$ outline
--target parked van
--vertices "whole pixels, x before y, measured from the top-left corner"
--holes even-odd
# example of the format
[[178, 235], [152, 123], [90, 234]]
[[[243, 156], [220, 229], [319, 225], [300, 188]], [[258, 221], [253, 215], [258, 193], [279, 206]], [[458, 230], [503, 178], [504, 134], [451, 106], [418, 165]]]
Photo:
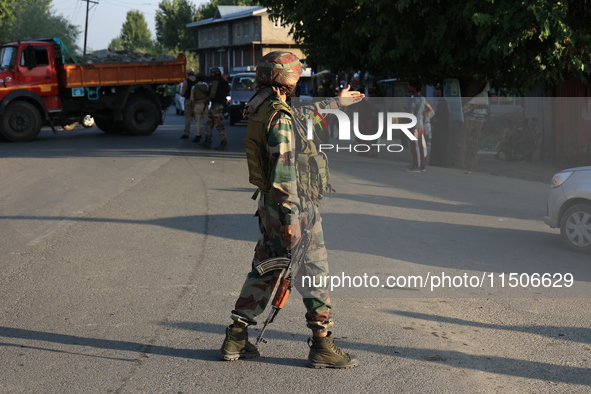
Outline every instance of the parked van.
[[234, 125], [243, 120], [242, 115], [243, 110], [246, 104], [252, 97], [255, 93], [256, 77], [256, 73], [252, 72], [247, 73], [241, 73], [237, 74], [233, 77], [231, 85], [229, 119], [230, 117], [230, 125]]

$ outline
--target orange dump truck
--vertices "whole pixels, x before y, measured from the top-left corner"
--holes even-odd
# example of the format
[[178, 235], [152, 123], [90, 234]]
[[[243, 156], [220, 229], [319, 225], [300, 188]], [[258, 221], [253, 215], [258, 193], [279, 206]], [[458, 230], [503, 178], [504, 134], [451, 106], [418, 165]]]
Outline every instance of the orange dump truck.
[[181, 53], [175, 61], [107, 64], [79, 64], [58, 38], [5, 44], [0, 49], [0, 135], [11, 142], [32, 141], [44, 125], [49, 126], [55, 131], [56, 126], [67, 126], [80, 121], [88, 114], [93, 117], [98, 128], [107, 133], [126, 133], [134, 135], [149, 135], [163, 122], [163, 111], [172, 104], [175, 85], [185, 80], [186, 58]]

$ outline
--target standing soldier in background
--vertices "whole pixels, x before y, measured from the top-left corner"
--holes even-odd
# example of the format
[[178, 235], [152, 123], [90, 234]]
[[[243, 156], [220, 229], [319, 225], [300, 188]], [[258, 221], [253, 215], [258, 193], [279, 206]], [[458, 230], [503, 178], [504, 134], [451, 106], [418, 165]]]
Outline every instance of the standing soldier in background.
[[205, 125], [208, 113], [207, 110], [208, 104], [207, 100], [209, 87], [205, 81], [205, 76], [201, 73], [196, 76], [196, 83], [193, 87], [190, 96], [191, 105], [193, 106], [193, 112], [196, 125], [194, 142], [200, 142], [201, 136], [201, 120], [202, 118]]
[[335, 97], [336, 95], [336, 90], [332, 83], [331, 78], [327, 77], [324, 77], [321, 85], [318, 89], [317, 97]]
[[211, 69], [211, 76], [213, 80], [210, 87], [208, 99], [211, 104], [205, 127], [206, 129], [206, 138], [202, 146], [209, 149], [211, 146], [214, 124], [220, 134], [220, 144], [214, 149], [219, 150], [225, 150], [227, 146], [226, 135], [226, 131], [223, 122], [223, 117], [226, 98], [229, 92], [229, 84], [222, 76], [219, 68], [216, 67]]
[[181, 96], [184, 97], [184, 109], [185, 123], [184, 132], [180, 139], [188, 139], [190, 130], [191, 120], [193, 116], [193, 106], [190, 97], [192, 89], [196, 82], [196, 77], [193, 68], [187, 68], [187, 79], [183, 84], [181, 92]]
[[[289, 52], [276, 51], [263, 56], [256, 69], [257, 92], [245, 107], [244, 114], [248, 120], [246, 137], [243, 141], [246, 148], [247, 160], [251, 183], [258, 187], [259, 200], [257, 214], [261, 235], [255, 249], [251, 272], [247, 276], [231, 316], [234, 322], [226, 330], [226, 336], [220, 352], [223, 360], [232, 361], [241, 358], [254, 358], [260, 356], [259, 349], [248, 341], [247, 327], [257, 323], [255, 319], [267, 306], [281, 270], [271, 271], [261, 276], [255, 268], [260, 262], [273, 257], [285, 257], [293, 247], [300, 242], [302, 230], [310, 228], [312, 239], [305, 255], [305, 260], [297, 276], [306, 275], [321, 277], [328, 275], [328, 263], [320, 216], [318, 208], [328, 185], [328, 169], [325, 157], [317, 151], [315, 142], [307, 138], [304, 131], [294, 127], [294, 120], [306, 125], [305, 110], [294, 110], [286, 103], [293, 94], [302, 71], [301, 63], [295, 55]], [[301, 293], [307, 312], [305, 316], [308, 328], [312, 329], [312, 336], [308, 341], [309, 348], [308, 366], [315, 368], [352, 368], [358, 365], [357, 360], [336, 346], [330, 329], [333, 325], [330, 297], [326, 288], [303, 288], [301, 283], [297, 287]], [[314, 104], [316, 110], [323, 108], [339, 109], [362, 99], [363, 95], [358, 92], [350, 92], [347, 87], [336, 97]]]

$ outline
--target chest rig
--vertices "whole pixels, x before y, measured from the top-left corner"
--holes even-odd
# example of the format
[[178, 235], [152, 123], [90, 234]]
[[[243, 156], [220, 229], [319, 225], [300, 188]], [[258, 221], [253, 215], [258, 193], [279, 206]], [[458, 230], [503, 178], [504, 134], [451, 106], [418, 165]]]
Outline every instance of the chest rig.
[[[257, 112], [248, 116], [248, 121], [246, 137], [242, 141], [245, 148], [249, 175], [249, 182], [265, 193], [271, 190], [271, 164], [266, 147], [268, 134], [272, 122], [283, 112], [291, 117], [297, 116], [289, 106], [281, 101], [266, 101], [259, 108]], [[327, 191], [332, 190], [329, 181], [330, 175], [328, 167], [328, 159], [324, 153], [318, 151], [315, 141], [308, 139], [302, 127], [296, 127], [296, 122], [292, 122], [296, 148], [295, 157], [295, 170], [299, 196], [303, 203], [309, 201], [319, 206]]]

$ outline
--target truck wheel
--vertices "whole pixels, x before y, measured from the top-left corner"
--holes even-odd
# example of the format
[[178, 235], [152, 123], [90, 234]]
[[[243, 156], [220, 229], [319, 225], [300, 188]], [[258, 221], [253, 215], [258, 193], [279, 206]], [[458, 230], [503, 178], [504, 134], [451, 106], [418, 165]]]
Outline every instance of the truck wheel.
[[41, 115], [34, 105], [25, 101], [15, 101], [7, 106], [0, 118], [0, 132], [5, 139], [14, 142], [26, 142], [31, 141], [36, 138], [41, 129], [42, 123]]
[[130, 134], [140, 136], [152, 134], [158, 126], [158, 118], [159, 110], [156, 104], [152, 101], [144, 97], [135, 97], [126, 106], [123, 111], [123, 124], [126, 131]]
[[108, 134], [121, 134], [124, 132], [123, 125], [109, 118], [101, 117], [96, 117], [94, 120], [97, 127], [104, 132]]

